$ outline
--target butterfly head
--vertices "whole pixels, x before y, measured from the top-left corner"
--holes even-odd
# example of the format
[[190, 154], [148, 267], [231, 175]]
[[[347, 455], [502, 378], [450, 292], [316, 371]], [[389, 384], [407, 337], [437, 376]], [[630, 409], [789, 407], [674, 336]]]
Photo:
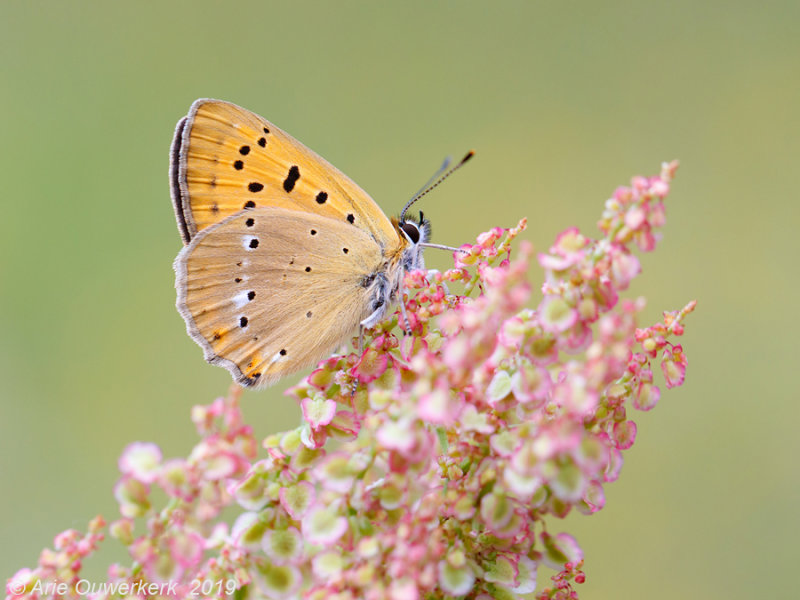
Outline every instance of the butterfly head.
[[424, 218], [424, 214], [420, 210], [418, 222], [404, 218], [399, 220], [397, 224], [399, 232], [410, 244], [415, 245], [419, 244], [420, 242], [425, 243], [430, 240], [430, 233], [431, 229], [429, 220]]
[[396, 221], [396, 226], [401, 239], [405, 240], [407, 244], [403, 251], [402, 264], [405, 271], [410, 271], [416, 269], [424, 268], [424, 263], [422, 255], [422, 244], [426, 243], [430, 240], [431, 228], [429, 220], [424, 218], [424, 214], [420, 211], [419, 216], [419, 220], [415, 221], [404, 217]]

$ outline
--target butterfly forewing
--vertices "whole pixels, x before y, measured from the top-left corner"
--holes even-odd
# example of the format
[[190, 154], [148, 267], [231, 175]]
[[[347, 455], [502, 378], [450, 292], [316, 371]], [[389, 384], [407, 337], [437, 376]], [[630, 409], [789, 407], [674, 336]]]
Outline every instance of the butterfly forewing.
[[179, 228], [186, 244], [196, 233], [246, 208], [265, 207], [280, 207], [330, 218], [366, 231], [383, 247], [394, 250], [400, 242], [395, 228], [368, 194], [332, 165], [268, 121], [243, 108], [227, 102], [203, 99], [193, 104], [187, 117], [178, 124], [172, 149], [171, 187]]
[[187, 323], [187, 331], [203, 347], [206, 360], [228, 368], [236, 380], [243, 385], [267, 384], [319, 360], [344, 340], [371, 311], [367, 284], [384, 260], [380, 247], [368, 233], [341, 219], [291, 209], [271, 207], [245, 210], [199, 232], [178, 256], [175, 262], [178, 308]]

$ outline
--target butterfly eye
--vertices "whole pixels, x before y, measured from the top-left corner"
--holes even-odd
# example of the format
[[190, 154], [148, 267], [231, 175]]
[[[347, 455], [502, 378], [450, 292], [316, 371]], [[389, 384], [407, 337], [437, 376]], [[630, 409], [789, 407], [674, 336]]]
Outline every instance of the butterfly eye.
[[413, 244], [417, 244], [420, 239], [420, 232], [419, 228], [415, 223], [411, 222], [404, 222], [400, 224], [400, 226], [407, 237]]

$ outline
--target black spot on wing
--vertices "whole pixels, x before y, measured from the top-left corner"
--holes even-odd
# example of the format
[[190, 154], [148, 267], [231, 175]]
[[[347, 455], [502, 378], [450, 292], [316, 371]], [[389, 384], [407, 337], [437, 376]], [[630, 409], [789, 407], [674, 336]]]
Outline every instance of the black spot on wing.
[[311, 272], [312, 268], [309, 266], [308, 265], [305, 269], [305, 272]]
[[249, 243], [249, 247], [253, 249], [257, 248], [259, 244], [259, 240], [256, 238], [252, 238]]
[[248, 322], [248, 318], [244, 316], [243, 315], [240, 319], [240, 327], [244, 328], [247, 326]]
[[258, 182], [251, 182], [248, 186], [249, 191], [253, 193], [256, 193], [262, 191], [264, 187], [264, 185]]
[[355, 216], [351, 213], [347, 215], [347, 221], [352, 224], [353, 224], [355, 220]]
[[316, 202], [319, 204], [323, 204], [327, 201], [328, 195], [325, 191], [320, 191], [316, 197]]
[[244, 156], [250, 153], [250, 147], [247, 145], [243, 145], [239, 150], [240, 154]]
[[234, 168], [237, 170], [242, 170], [244, 166], [244, 165], [243, 161], [239, 160], [236, 160], [233, 164]]
[[247, 209], [251, 208], [255, 208], [256, 205], [254, 201], [247, 201], [244, 205], [243, 209], [244, 208]]
[[300, 176], [299, 168], [294, 164], [289, 170], [286, 178], [283, 183], [283, 187], [286, 192], [291, 192], [294, 188], [297, 181], [299, 180]]
[[287, 353], [285, 349], [281, 349], [279, 353], [280, 353], [281, 356], [285, 356]]
[[248, 299], [248, 300], [252, 301], [255, 297], [256, 296], [256, 292], [251, 290], [252, 291], [249, 291], [247, 295]]
[[259, 146], [264, 147], [265, 147], [267, 143], [266, 138], [262, 137], [257, 142]]
[[254, 219], [252, 218], [248, 218], [245, 223], [247, 227], [252, 227], [254, 224]]

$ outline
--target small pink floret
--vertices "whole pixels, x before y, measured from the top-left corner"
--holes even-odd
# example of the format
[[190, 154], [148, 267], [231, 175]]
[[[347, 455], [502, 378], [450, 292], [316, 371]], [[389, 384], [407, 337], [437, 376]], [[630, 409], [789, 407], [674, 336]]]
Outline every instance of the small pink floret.
[[667, 388], [677, 387], [683, 384], [685, 378], [687, 363], [686, 357], [680, 345], [672, 346], [672, 350], [665, 349], [664, 354], [664, 358], [661, 363], [661, 367], [666, 381]]
[[204, 539], [196, 533], [192, 532], [180, 532], [167, 540], [170, 548], [172, 557], [181, 567], [188, 568], [192, 568], [198, 564], [202, 558], [204, 550]]
[[628, 210], [625, 216], [625, 222], [626, 226], [633, 230], [637, 229], [646, 221], [646, 212], [641, 206], [635, 206]]
[[306, 481], [300, 481], [290, 488], [286, 487], [281, 488], [279, 495], [281, 505], [293, 519], [299, 520], [303, 517], [310, 506], [314, 503], [316, 496], [314, 486], [310, 483]]
[[568, 305], [564, 299], [558, 296], [547, 296], [540, 304], [538, 310], [542, 327], [549, 332], [558, 333], [565, 331], [574, 325], [578, 318], [578, 314], [576, 310]]
[[153, 443], [135, 442], [127, 446], [120, 457], [118, 463], [119, 471], [125, 475], [129, 475], [144, 483], [152, 483], [158, 475], [158, 471], [162, 458], [162, 454], [160, 448]]
[[463, 403], [457, 398], [451, 398], [450, 392], [447, 388], [437, 387], [430, 392], [420, 396], [418, 407], [418, 415], [424, 420], [430, 423], [442, 425], [450, 425], [459, 417]]
[[203, 462], [203, 467], [206, 479], [213, 480], [221, 480], [231, 477], [241, 469], [242, 465], [240, 457], [233, 452], [221, 450], [215, 453], [211, 453], [204, 457]]
[[302, 520], [302, 530], [304, 538], [308, 543], [329, 546], [333, 545], [347, 530], [347, 520], [342, 516], [338, 515], [332, 507], [317, 506], [310, 509], [305, 515]]
[[650, 192], [654, 195], [662, 198], [669, 194], [669, 184], [659, 178], [653, 181], [650, 188]]
[[381, 426], [377, 433], [378, 440], [385, 448], [405, 452], [410, 451], [414, 444], [415, 437], [412, 427], [412, 420], [405, 418], [394, 421], [388, 421]]
[[617, 448], [622, 450], [629, 449], [634, 444], [637, 431], [637, 427], [634, 421], [623, 421], [615, 424], [613, 430]]
[[303, 417], [314, 430], [331, 423], [336, 414], [337, 403], [334, 400], [322, 398], [304, 398], [301, 402], [301, 406]]
[[392, 582], [389, 588], [389, 600], [419, 600], [420, 596], [418, 587], [414, 581], [410, 579]]
[[354, 370], [361, 382], [368, 383], [373, 381], [384, 373], [388, 365], [389, 354], [370, 348], [365, 351], [356, 366]]

